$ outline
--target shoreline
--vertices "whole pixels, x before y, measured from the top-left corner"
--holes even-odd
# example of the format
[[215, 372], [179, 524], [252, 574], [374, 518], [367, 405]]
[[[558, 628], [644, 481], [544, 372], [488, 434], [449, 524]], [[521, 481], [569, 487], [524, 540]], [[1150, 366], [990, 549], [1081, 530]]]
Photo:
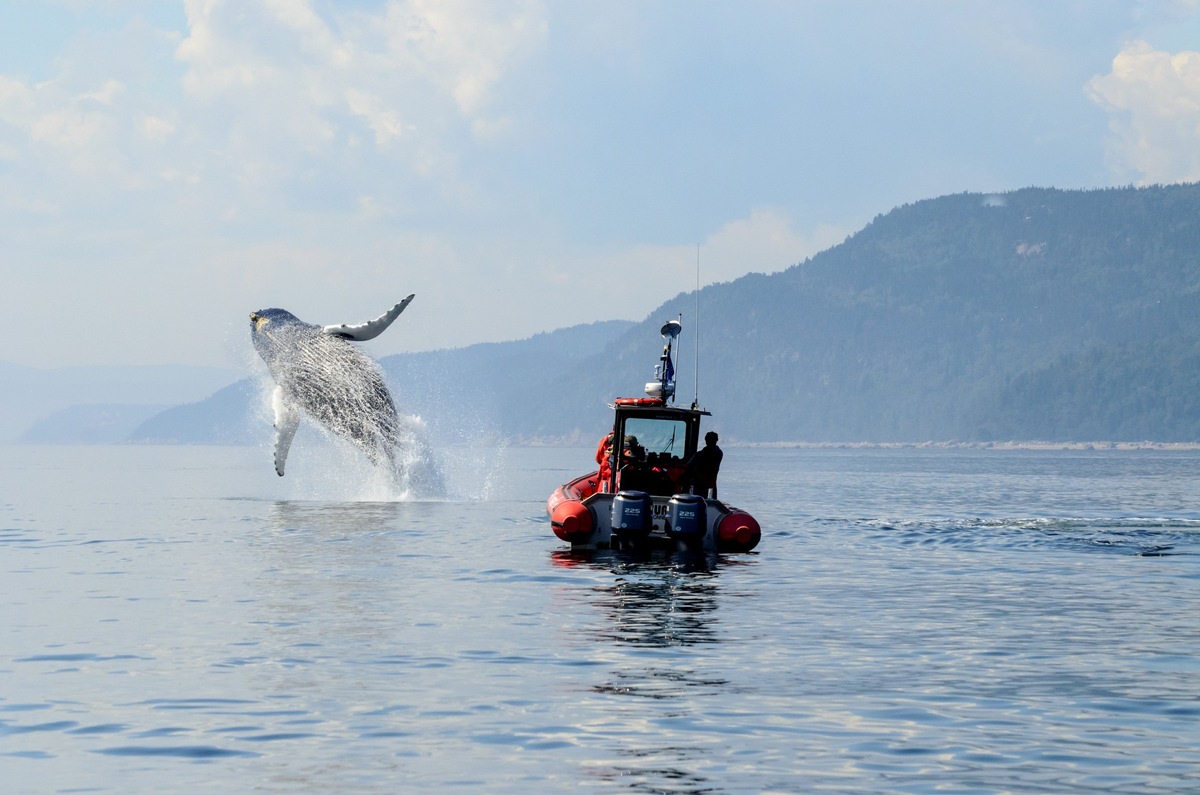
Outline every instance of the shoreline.
[[[1014, 440], [988, 442], [948, 441], [894, 442], [838, 441], [783, 441], [757, 442], [745, 441], [730, 437], [721, 441], [721, 446], [730, 448], [863, 450], [876, 449], [945, 450], [1082, 451], [1200, 451], [1200, 441], [1186, 442], [1164, 442], [1147, 440], [1133, 441], [1070, 441]], [[523, 447], [545, 447], [580, 448], [589, 447], [590, 442], [574, 436], [560, 439], [511, 439], [511, 445]]]
[[731, 440], [727, 446], [747, 448], [810, 449], [900, 449], [991, 450], [1058, 451], [1200, 451], [1200, 442], [1108, 441], [1069, 441], [1057, 442], [1033, 440], [1029, 441], [975, 442], [943, 441], [909, 442], [741, 442]]

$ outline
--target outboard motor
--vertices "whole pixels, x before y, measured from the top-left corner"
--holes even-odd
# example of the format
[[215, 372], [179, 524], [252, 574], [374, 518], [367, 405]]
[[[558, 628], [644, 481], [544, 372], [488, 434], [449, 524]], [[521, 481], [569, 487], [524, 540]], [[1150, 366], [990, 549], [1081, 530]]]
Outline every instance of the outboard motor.
[[611, 515], [612, 534], [625, 538], [643, 538], [649, 534], [653, 526], [651, 500], [650, 495], [642, 491], [624, 490], [617, 493], [612, 500]]
[[671, 497], [668, 504], [667, 532], [673, 538], [681, 540], [698, 541], [702, 539], [707, 531], [706, 510], [706, 504], [703, 498], [694, 494], [680, 493]]

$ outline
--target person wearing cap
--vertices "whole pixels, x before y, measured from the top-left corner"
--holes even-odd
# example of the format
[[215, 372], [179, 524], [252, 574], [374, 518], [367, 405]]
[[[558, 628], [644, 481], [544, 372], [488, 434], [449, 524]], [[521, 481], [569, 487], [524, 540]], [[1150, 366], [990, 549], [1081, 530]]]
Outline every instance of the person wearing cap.
[[623, 451], [621, 456], [620, 467], [617, 474], [617, 489], [622, 490], [646, 490], [645, 450], [640, 444], [636, 436], [628, 435], [623, 438]]

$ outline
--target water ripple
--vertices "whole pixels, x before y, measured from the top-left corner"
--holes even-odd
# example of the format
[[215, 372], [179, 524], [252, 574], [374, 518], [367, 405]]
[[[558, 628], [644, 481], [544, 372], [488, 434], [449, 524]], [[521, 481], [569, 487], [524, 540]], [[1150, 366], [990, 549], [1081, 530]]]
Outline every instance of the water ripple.
[[97, 749], [94, 753], [111, 756], [132, 757], [178, 757], [198, 761], [228, 757], [256, 757], [261, 755], [248, 751], [236, 750], [211, 746], [118, 746], [109, 748]]

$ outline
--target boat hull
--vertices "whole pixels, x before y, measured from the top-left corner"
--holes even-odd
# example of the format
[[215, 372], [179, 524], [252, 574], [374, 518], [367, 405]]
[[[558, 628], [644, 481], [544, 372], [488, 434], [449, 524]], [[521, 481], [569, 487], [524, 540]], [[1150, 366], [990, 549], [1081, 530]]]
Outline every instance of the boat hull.
[[600, 473], [594, 472], [575, 479], [559, 487], [547, 501], [547, 510], [555, 535], [576, 549], [619, 548], [642, 546], [676, 548], [683, 547], [722, 552], [742, 552], [752, 550], [762, 537], [757, 520], [745, 512], [718, 500], [687, 494], [664, 496], [632, 491], [610, 493], [597, 491]]

